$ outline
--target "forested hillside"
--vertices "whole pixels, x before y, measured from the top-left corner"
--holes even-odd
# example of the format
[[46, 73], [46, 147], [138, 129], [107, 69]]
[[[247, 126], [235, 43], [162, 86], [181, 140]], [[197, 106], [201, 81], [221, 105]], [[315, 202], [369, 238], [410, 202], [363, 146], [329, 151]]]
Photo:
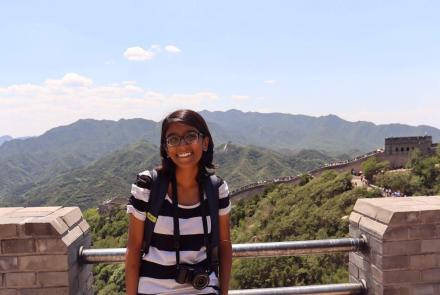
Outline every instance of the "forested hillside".
[[[140, 140], [144, 140], [154, 144], [159, 144], [160, 122], [142, 119], [133, 119], [116, 121], [85, 119], [68, 125], [54, 128], [37, 137], [10, 140], [0, 145], [0, 199], [21, 197], [31, 189], [51, 181], [62, 174], [75, 169], [84, 169], [97, 160]], [[274, 150], [283, 154], [308, 149], [312, 149], [331, 156], [340, 158], [341, 153], [350, 157], [383, 147], [384, 138], [392, 136], [405, 136], [431, 134], [435, 142], [440, 140], [440, 130], [429, 126], [412, 126], [397, 124], [376, 125], [369, 122], [348, 122], [334, 115], [318, 117], [277, 113], [266, 114], [253, 112], [242, 112], [234, 109], [224, 112], [201, 111], [211, 129], [216, 146], [229, 142], [241, 146], [252, 146]]]
[[[79, 206], [83, 209], [98, 205], [107, 199], [119, 196], [129, 196], [130, 185], [138, 172], [155, 167], [159, 164], [159, 148], [145, 141], [141, 141], [103, 157], [83, 168], [79, 168], [45, 179], [30, 186], [21, 187], [16, 193], [4, 198], [3, 204], [11, 206], [17, 205], [34, 206], [52, 205]], [[231, 189], [260, 180], [283, 176], [294, 175], [320, 166], [334, 159], [316, 151], [303, 151], [298, 154], [290, 152], [282, 153], [258, 147], [242, 147], [231, 144], [216, 146], [214, 162], [218, 165], [217, 174], [227, 180]]]
[[[328, 172], [323, 175], [301, 186], [278, 185], [267, 190], [264, 194], [249, 200], [239, 202], [232, 208], [232, 237], [233, 243], [319, 239], [345, 237], [348, 232], [348, 216], [357, 198], [372, 197], [380, 197], [380, 192], [351, 188], [350, 174], [339, 174]], [[348, 281], [347, 268], [347, 254], [297, 257], [263, 258], [234, 260], [231, 288], [247, 288], [312, 284]], [[95, 209], [90, 209], [85, 212], [85, 217], [91, 225], [93, 232], [93, 247], [125, 247], [127, 218], [123, 210], [114, 214], [100, 216]], [[124, 268], [122, 264], [116, 265], [108, 265], [102, 264], [95, 267], [95, 286], [98, 294], [123, 294], [123, 282]]]

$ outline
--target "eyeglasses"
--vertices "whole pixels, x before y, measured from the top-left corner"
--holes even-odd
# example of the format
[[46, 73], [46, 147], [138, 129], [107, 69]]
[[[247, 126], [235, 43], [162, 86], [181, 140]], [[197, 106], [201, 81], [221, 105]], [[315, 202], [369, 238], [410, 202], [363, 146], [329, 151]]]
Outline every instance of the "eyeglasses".
[[167, 137], [166, 138], [166, 145], [169, 147], [175, 147], [181, 144], [182, 138], [186, 144], [192, 144], [198, 141], [203, 135], [202, 133], [195, 131], [189, 131], [182, 136], [176, 135], [171, 135]]

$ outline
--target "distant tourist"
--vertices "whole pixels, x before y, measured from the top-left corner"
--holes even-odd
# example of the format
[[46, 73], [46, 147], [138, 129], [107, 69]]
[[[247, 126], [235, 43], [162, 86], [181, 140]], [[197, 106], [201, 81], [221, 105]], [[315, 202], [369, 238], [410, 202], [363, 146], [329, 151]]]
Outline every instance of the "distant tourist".
[[[160, 144], [161, 166], [155, 170], [138, 173], [136, 182], [132, 186], [131, 195], [127, 209], [130, 221], [126, 257], [125, 279], [127, 294], [227, 294], [232, 262], [232, 250], [230, 238], [230, 214], [231, 206], [227, 184], [221, 179], [214, 176], [213, 153], [214, 144], [206, 122], [198, 113], [190, 110], [179, 110], [170, 114], [163, 120]], [[153, 187], [155, 193], [151, 194]], [[155, 207], [160, 209], [154, 211]], [[157, 211], [157, 215], [152, 214]]]

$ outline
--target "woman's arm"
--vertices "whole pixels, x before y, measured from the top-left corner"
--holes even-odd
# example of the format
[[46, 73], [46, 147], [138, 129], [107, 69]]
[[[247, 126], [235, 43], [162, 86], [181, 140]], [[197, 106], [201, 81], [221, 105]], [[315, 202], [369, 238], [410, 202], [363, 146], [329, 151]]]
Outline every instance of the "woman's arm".
[[126, 289], [127, 295], [137, 295], [138, 293], [139, 270], [140, 266], [140, 260], [143, 237], [144, 227], [144, 221], [142, 221], [133, 216], [133, 214], [129, 214], [129, 229], [125, 265], [125, 279]]
[[220, 290], [220, 294], [223, 295], [228, 294], [229, 284], [232, 262], [232, 247], [230, 239], [230, 213], [219, 216], [219, 235], [220, 237], [219, 252], [220, 276], [219, 274], [220, 284], [219, 283]]

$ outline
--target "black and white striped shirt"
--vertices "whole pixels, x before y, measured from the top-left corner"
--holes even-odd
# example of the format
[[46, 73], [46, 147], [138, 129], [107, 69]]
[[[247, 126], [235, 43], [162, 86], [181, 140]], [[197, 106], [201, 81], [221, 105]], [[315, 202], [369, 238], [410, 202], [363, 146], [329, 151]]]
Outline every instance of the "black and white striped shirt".
[[[142, 294], [207, 294], [218, 293], [218, 279], [214, 273], [210, 273], [210, 283], [208, 287], [202, 290], [198, 290], [194, 288], [189, 284], [180, 284], [175, 281], [176, 259], [173, 236], [173, 211], [172, 200], [167, 194], [153, 232], [148, 254], [142, 258], [139, 276], [138, 292]], [[196, 265], [206, 262], [207, 257], [203, 237], [203, 227], [200, 203], [190, 206], [178, 205], [178, 210], [180, 233], [180, 260], [182, 264]], [[132, 185], [131, 196], [126, 211], [144, 222], [146, 214], [152, 182], [149, 171], [144, 171], [138, 175], [138, 181]], [[225, 181], [221, 180], [221, 184], [219, 188], [219, 215], [224, 215], [229, 213], [231, 209], [228, 186]], [[207, 215], [208, 233], [211, 233], [211, 224], [210, 217]], [[205, 212], [209, 212], [208, 202], [204, 202], [205, 207]]]

